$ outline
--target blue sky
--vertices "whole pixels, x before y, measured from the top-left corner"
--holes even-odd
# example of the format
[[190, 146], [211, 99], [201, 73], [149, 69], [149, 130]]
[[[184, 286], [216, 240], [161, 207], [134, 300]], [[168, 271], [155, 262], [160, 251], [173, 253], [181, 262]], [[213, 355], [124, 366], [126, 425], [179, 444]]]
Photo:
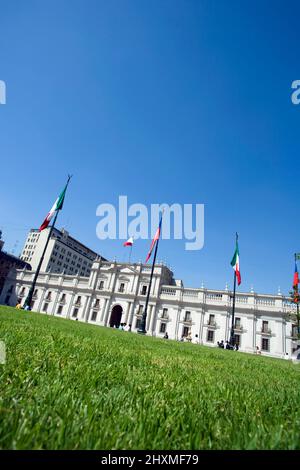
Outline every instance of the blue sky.
[[[0, 77], [7, 85], [7, 104], [0, 106], [1, 205], [0, 223], [8, 252], [12, 250], [17, 240], [16, 254], [21, 251], [27, 230], [39, 226], [64, 184], [68, 172], [74, 175], [58, 224], [67, 228], [72, 235], [108, 258], [124, 259], [128, 254], [121, 241], [100, 241], [96, 236], [96, 207], [101, 203], [117, 203], [119, 195], [128, 195], [128, 203], [205, 203], [205, 245], [201, 251], [186, 251], [182, 240], [162, 240], [158, 258], [166, 261], [186, 286], [216, 288], [224, 289], [226, 282], [232, 287], [233, 275], [230, 261], [234, 251], [234, 233], [239, 232], [242, 280], [241, 291], [249, 291], [252, 284], [257, 292], [276, 293], [279, 285], [284, 293], [288, 293], [293, 277], [293, 252], [300, 251], [298, 207], [299, 203], [300, 107], [291, 103], [291, 82], [300, 78], [299, 45], [299, 7], [296, 2], [187, 0], [33, 1], [0, 2]], [[145, 259], [150, 241], [136, 241], [133, 253], [133, 260]]]

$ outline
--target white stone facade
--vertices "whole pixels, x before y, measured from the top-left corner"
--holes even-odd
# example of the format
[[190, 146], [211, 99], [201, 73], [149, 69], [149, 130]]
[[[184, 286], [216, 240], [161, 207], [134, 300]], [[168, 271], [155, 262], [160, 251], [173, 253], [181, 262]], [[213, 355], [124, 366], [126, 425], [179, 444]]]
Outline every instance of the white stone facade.
[[[50, 273], [41, 273], [38, 278], [34, 295], [32, 309], [42, 313], [103, 326], [110, 326], [121, 323], [132, 324], [132, 332], [136, 332], [143, 312], [150, 278], [151, 266], [141, 264], [132, 264], [104, 261], [99, 258], [93, 263], [89, 277]], [[210, 346], [217, 346], [217, 341], [228, 340], [230, 336], [232, 303], [231, 292], [211, 290], [203, 288], [184, 288], [182, 282], [173, 279], [173, 274], [165, 265], [159, 264], [155, 266], [149, 302], [146, 330], [148, 335], [163, 337], [166, 331], [170, 339], [177, 340], [190, 333], [194, 342]], [[240, 345], [240, 351], [255, 353], [258, 346], [262, 354], [281, 358], [291, 354], [297, 347], [297, 337], [296, 324], [290, 318], [290, 312], [294, 310], [294, 305], [282, 295], [264, 295], [253, 293], [243, 293], [237, 292], [236, 299], [235, 319], [236, 323], [235, 333]], [[33, 271], [19, 270], [16, 277], [8, 277], [0, 299], [0, 303], [5, 303], [15, 306], [19, 298], [25, 300], [34, 275]]]

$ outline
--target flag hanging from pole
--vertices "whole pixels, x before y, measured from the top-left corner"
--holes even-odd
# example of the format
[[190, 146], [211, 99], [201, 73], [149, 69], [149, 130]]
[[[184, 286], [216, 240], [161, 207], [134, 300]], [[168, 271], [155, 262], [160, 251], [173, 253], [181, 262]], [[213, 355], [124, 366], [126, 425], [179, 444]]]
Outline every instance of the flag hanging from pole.
[[238, 243], [236, 239], [236, 247], [234, 255], [231, 262], [231, 266], [232, 266], [235, 272], [236, 277], [239, 285], [241, 284], [241, 276], [240, 269], [239, 252]]
[[298, 288], [299, 280], [299, 276], [297, 267], [297, 263], [295, 263], [295, 268], [293, 282], [293, 289]]
[[130, 237], [127, 241], [123, 243], [123, 246], [131, 246], [133, 245], [134, 241], [133, 237]]
[[150, 258], [154, 247], [157, 241], [159, 240], [161, 231], [162, 220], [162, 216], [161, 216], [158, 229], [157, 230], [151, 244], [150, 249], [147, 255], [145, 263], [147, 263]]
[[295, 260], [295, 268], [293, 280], [294, 299], [294, 302], [297, 303], [299, 302], [298, 288], [299, 280], [299, 276], [297, 266], [297, 264]]
[[48, 227], [49, 224], [51, 220], [55, 215], [57, 211], [61, 210], [63, 206], [65, 195], [69, 181], [69, 179], [65, 187], [56, 200], [39, 229], [40, 232]]

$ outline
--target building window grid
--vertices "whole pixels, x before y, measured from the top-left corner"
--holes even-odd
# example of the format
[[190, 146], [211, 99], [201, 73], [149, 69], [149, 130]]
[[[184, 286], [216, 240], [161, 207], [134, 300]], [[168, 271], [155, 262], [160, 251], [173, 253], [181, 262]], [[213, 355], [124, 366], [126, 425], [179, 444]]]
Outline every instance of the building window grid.
[[186, 311], [185, 314], [184, 321], [186, 322], [190, 322], [191, 320], [191, 313], [190, 311]]
[[92, 312], [91, 321], [96, 321], [97, 319], [97, 313], [99, 312], [96, 311], [94, 311]]
[[214, 331], [212, 330], [208, 330], [207, 333], [207, 342], [214, 342]]
[[262, 338], [261, 345], [261, 350], [264, 351], [269, 352], [270, 350], [270, 342], [269, 338]]

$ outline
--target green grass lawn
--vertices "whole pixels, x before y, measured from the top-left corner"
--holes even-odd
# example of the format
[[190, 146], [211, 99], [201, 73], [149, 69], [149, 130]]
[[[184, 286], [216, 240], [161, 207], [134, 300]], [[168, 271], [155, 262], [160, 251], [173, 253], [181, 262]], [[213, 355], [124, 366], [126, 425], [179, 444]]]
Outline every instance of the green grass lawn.
[[6, 343], [7, 363], [0, 366], [0, 448], [9, 449], [300, 449], [300, 368], [291, 362], [195, 345], [139, 336], [135, 334], [47, 316], [0, 306], [0, 339]]

